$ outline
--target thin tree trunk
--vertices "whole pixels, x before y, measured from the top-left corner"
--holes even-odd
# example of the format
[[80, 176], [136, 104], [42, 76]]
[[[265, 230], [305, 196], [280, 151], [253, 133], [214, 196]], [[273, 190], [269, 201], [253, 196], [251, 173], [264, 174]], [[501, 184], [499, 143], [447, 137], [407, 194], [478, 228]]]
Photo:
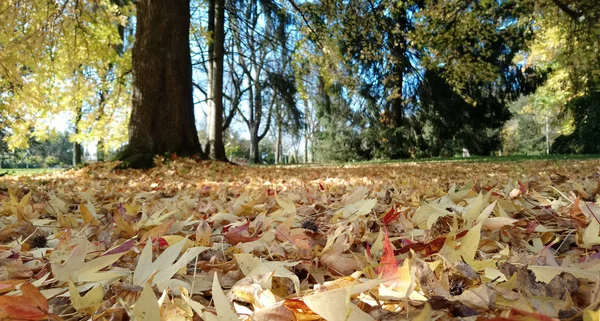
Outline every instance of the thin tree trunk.
[[214, 72], [214, 50], [215, 28], [215, 12], [216, 0], [209, 0], [208, 17], [208, 24], [207, 29], [209, 37], [211, 37], [208, 42], [208, 60], [207, 77], [208, 81], [207, 92], [207, 127], [206, 129], [207, 135], [204, 152], [209, 157], [211, 153], [211, 134], [214, 130], [212, 127], [214, 124], [213, 120], [214, 116], [213, 84]]
[[550, 153], [550, 143], [549, 145], [550, 137], [549, 139], [550, 125], [549, 118], [547, 115], [545, 118], [545, 132], [546, 150], [546, 154], [549, 155]]
[[189, 43], [190, 6], [188, 0], [137, 0], [136, 5], [137, 11], [136, 40], [133, 51], [133, 106], [129, 126], [129, 146], [120, 156], [126, 166], [140, 168], [152, 167], [152, 156], [173, 153], [182, 156], [195, 156], [206, 159], [199, 142], [195, 125], [192, 90], [192, 71]]
[[[282, 163], [283, 161], [282, 157], [283, 153], [282, 138], [283, 132], [283, 128], [282, 119], [281, 115], [276, 115], [277, 119], [277, 123], [276, 125], [277, 129], [276, 140], [275, 163]], [[278, 113], [281, 113], [281, 106], [278, 106]]]
[[104, 145], [104, 141], [105, 140], [102, 139], [98, 140], [96, 150], [96, 156], [97, 162], [103, 162], [105, 159]]
[[[80, 143], [74, 140], [73, 145], [73, 164], [72, 164], [74, 167], [82, 163], [82, 148]], [[81, 104], [77, 110], [77, 112], [75, 122], [75, 129], [74, 131], [76, 136], [79, 132], [79, 124], [81, 120], [83, 115], [82, 107]]]
[[[304, 146], [304, 163], [308, 163], [308, 141], [309, 139], [310, 121], [307, 121], [305, 124]], [[304, 105], [304, 113], [306, 118], [307, 116], [307, 119], [310, 119], [311, 115], [310, 114], [308, 101], [307, 97], [303, 99]]]
[[308, 137], [309, 136], [305, 135], [304, 144], [304, 158], [303, 162], [306, 163], [308, 163]]
[[214, 29], [212, 45], [213, 54], [211, 64], [211, 74], [210, 83], [212, 98], [209, 100], [212, 102], [208, 120], [209, 126], [207, 150], [207, 154], [213, 159], [226, 161], [227, 159], [223, 142], [223, 114], [224, 110], [223, 101], [224, 44], [224, 0], [211, 0], [211, 6], [213, 6], [215, 11], [214, 15]]
[[258, 130], [253, 130], [251, 131], [250, 140], [251, 146], [250, 148], [249, 163], [254, 164], [259, 164], [260, 162], [259, 147], [259, 143]]

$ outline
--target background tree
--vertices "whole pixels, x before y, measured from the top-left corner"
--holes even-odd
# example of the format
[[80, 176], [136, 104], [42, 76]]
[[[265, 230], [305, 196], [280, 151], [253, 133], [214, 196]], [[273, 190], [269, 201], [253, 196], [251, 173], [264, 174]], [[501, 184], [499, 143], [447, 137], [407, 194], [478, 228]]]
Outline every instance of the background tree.
[[527, 58], [528, 64], [546, 67], [551, 70], [548, 80], [531, 98], [535, 109], [549, 115], [560, 115], [563, 121], [560, 130], [561, 134], [553, 144], [551, 151], [557, 153], [599, 153], [600, 149], [597, 144], [592, 143], [597, 137], [599, 130], [597, 99], [600, 95], [600, 8], [592, 1], [538, 0], [537, 7], [536, 32], [531, 51]]
[[[27, 0], [15, 5], [5, 2], [0, 3], [0, 18], [2, 22], [0, 63], [3, 67], [0, 72], [0, 111], [7, 121], [6, 126], [10, 128], [10, 134], [5, 138], [11, 148], [26, 147], [30, 137], [37, 139], [45, 139], [48, 132], [48, 126], [52, 118], [69, 118], [73, 122], [80, 118], [78, 134], [70, 138], [77, 143], [95, 141], [99, 137], [105, 137], [108, 147], [114, 147], [123, 141], [123, 128], [128, 112], [129, 93], [118, 88], [128, 87], [128, 79], [121, 77], [129, 67], [131, 56], [126, 54], [117, 59], [114, 48], [124, 45], [123, 38], [119, 36], [119, 30], [123, 28], [131, 11], [128, 5], [116, 6], [110, 1], [67, 1], [58, 3], [44, 0]], [[95, 122], [98, 112], [96, 97], [99, 80], [110, 64], [119, 76], [121, 86], [106, 85], [112, 89], [104, 94], [103, 121]]]
[[284, 45], [277, 41], [276, 32], [280, 24], [285, 23], [278, 14], [279, 7], [275, 2], [267, 0], [263, 1], [253, 0], [246, 2], [232, 2], [232, 7], [242, 14], [235, 14], [231, 16], [231, 26], [232, 36], [236, 38], [236, 48], [237, 65], [240, 69], [243, 79], [248, 85], [245, 108], [239, 107], [238, 113], [248, 128], [251, 145], [249, 159], [250, 163], [261, 163], [261, 156], [259, 150], [259, 143], [266, 136], [271, 125], [273, 109], [278, 99], [276, 89], [268, 83], [269, 72], [274, 70], [275, 66], [274, 61], [279, 58], [274, 53]]
[[227, 160], [225, 149], [223, 142], [223, 111], [224, 113], [223, 98], [224, 56], [225, 54], [224, 48], [225, 36], [224, 30], [225, 18], [225, 0], [210, 0], [209, 11], [209, 25], [208, 29], [212, 37], [209, 43], [209, 59], [210, 69], [208, 74], [209, 78], [209, 84], [211, 97], [209, 97], [208, 130], [208, 141], [206, 145], [206, 152], [211, 158], [219, 160]]

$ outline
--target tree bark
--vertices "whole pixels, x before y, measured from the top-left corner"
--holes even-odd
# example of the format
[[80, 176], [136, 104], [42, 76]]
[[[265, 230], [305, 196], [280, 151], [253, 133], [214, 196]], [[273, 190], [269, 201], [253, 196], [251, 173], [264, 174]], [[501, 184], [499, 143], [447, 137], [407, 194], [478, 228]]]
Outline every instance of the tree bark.
[[276, 127], [277, 129], [275, 147], [275, 164], [283, 163], [283, 144], [282, 140], [283, 132], [283, 123], [282, 106], [278, 102], [275, 106]]
[[223, 101], [223, 83], [224, 61], [224, 0], [211, 0], [211, 7], [215, 11], [212, 15], [214, 18], [213, 29], [214, 27], [212, 46], [211, 74], [209, 79], [212, 97], [210, 99], [209, 109], [210, 109], [208, 122], [209, 126], [207, 148], [207, 153], [212, 159], [226, 161], [227, 159], [223, 142], [223, 114], [224, 110]]
[[74, 142], [73, 145], [73, 165], [74, 167], [82, 163], [82, 148], [80, 143]]
[[[404, 116], [403, 87], [403, 79], [407, 62], [406, 51], [407, 45], [403, 34], [392, 32], [391, 36], [394, 41], [390, 43], [392, 47], [391, 49], [393, 62], [392, 68], [392, 80], [390, 84], [393, 90], [399, 91], [391, 101], [391, 111], [390, 115], [393, 127], [397, 128], [402, 125]], [[407, 26], [408, 20], [404, 9], [397, 9], [393, 15], [395, 21], [402, 31]]]
[[136, 39], [133, 51], [133, 105], [129, 125], [129, 146], [119, 157], [126, 167], [143, 168], [151, 167], [153, 155], [175, 153], [180, 156], [196, 156], [202, 159], [206, 159], [199, 142], [195, 125], [192, 91], [192, 71], [189, 42], [190, 9], [189, 0], [138, 0], [136, 4], [137, 12]]
[[[80, 143], [74, 140], [73, 145], [73, 167], [75, 167], [80, 164], [82, 163], [82, 147]], [[82, 108], [81, 104], [77, 110], [77, 112], [75, 122], [75, 127], [74, 131], [76, 136], [79, 132], [79, 124], [82, 118]]]
[[304, 113], [307, 120], [305, 124], [304, 133], [305, 133], [304, 138], [304, 163], [308, 163], [309, 161], [309, 156], [308, 154], [309, 150], [308, 146], [309, 144], [309, 140], [311, 135], [310, 132], [312, 129], [311, 122], [310, 120], [312, 116], [310, 113], [309, 105], [307, 97], [303, 99], [304, 105]]
[[97, 142], [96, 153], [96, 158], [97, 162], [101, 162], [105, 161], [104, 141], [103, 139], [99, 139]]
[[213, 131], [213, 121], [212, 123], [214, 107], [212, 83], [214, 71], [214, 52], [215, 10], [216, 0], [209, 0], [208, 13], [208, 22], [207, 26], [208, 36], [211, 37], [208, 41], [208, 51], [207, 49], [208, 58], [207, 79], [208, 79], [207, 94], [207, 126], [206, 130], [207, 136], [204, 146], [205, 147], [204, 152], [208, 157], [211, 153], [211, 149], [210, 136]]
[[254, 130], [251, 131], [250, 140], [250, 148], [249, 163], [254, 164], [260, 164], [259, 143], [258, 130], [254, 131]]

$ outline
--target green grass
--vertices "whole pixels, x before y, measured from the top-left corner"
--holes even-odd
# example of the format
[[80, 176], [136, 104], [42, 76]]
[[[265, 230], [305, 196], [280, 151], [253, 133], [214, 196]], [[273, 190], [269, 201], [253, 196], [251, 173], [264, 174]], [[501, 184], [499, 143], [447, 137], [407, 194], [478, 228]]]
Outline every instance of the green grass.
[[439, 157], [433, 158], [411, 159], [390, 160], [372, 161], [368, 161], [363, 163], [386, 163], [409, 162], [512, 162], [533, 161], [537, 160], [542, 161], [578, 160], [600, 159], [600, 154], [579, 154], [577, 155], [522, 155], [500, 156], [483, 156], [461, 157]]
[[[297, 164], [288, 164], [286, 165], [300, 166], [323, 165], [354, 165], [383, 164], [406, 163], [416, 162], [417, 163], [444, 162], [470, 163], [489, 162], [512, 162], [535, 161], [554, 161], [577, 160], [585, 160], [600, 159], [600, 154], [579, 154], [575, 155], [522, 155], [500, 156], [482, 156], [460, 157], [441, 157], [427, 158], [407, 159], [385, 160], [355, 161], [357, 162], [332, 162], [305, 164], [301, 163]], [[264, 166], [274, 166], [272, 165], [261, 165]]]
[[0, 169], [0, 174], [5, 173], [9, 176], [16, 176], [29, 175], [42, 174], [49, 173], [62, 170], [63, 169], [57, 168], [32, 168], [28, 169], [18, 168], [12, 168], [10, 169]]

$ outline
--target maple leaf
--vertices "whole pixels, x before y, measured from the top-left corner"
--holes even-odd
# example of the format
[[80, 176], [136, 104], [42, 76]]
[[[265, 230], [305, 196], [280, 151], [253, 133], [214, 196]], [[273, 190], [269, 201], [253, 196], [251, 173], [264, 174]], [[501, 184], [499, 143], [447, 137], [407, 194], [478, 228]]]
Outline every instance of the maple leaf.
[[[520, 164], [518, 173], [511, 164], [395, 164], [366, 166], [285, 168], [239, 167], [178, 159], [149, 171], [111, 171], [109, 166], [83, 169], [64, 173], [42, 189], [32, 188], [22, 219], [43, 212], [45, 217], [20, 224], [10, 205], [10, 194], [0, 191], [4, 216], [0, 217], [0, 263], [0, 286], [1, 302], [29, 309], [32, 320], [55, 318], [48, 311], [61, 311], [67, 305], [74, 307], [82, 318], [90, 318], [96, 309], [119, 316], [132, 311], [137, 319], [188, 317], [191, 310], [204, 320], [237, 320], [240, 316], [266, 320], [330, 320], [420, 318], [457, 319], [469, 316], [473, 309], [493, 320], [554, 320], [560, 311], [582, 311], [585, 321], [597, 319], [592, 291], [598, 285], [600, 230], [600, 207], [590, 199], [599, 184], [594, 176], [580, 174], [598, 172], [597, 161], [553, 164], [538, 162]], [[40, 309], [24, 301], [17, 288], [35, 297], [26, 284], [27, 280], [47, 298], [68, 294], [72, 300], [48, 300], [57, 306]], [[557, 166], [571, 179], [556, 187], [542, 175]], [[319, 220], [319, 230], [313, 234], [292, 226], [304, 217]], [[45, 249], [28, 249], [26, 238], [40, 234], [47, 235]], [[379, 196], [393, 188], [396, 192], [391, 210], [388, 198]], [[528, 265], [515, 272], [505, 265], [507, 261]], [[44, 211], [30, 200], [49, 199]], [[36, 183], [35, 179], [8, 184], [20, 186]], [[445, 307], [436, 306], [436, 295], [444, 297]], [[402, 245], [395, 251], [391, 239]], [[189, 263], [202, 256], [197, 267]], [[516, 178], [529, 183], [516, 186]], [[13, 319], [1, 313], [0, 319]], [[14, 198], [17, 206], [24, 199]]]
[[19, 281], [16, 285], [14, 280], [9, 280], [0, 282], [0, 288], [8, 286], [8, 287], [15, 288], [21, 291], [22, 295], [4, 295], [0, 296], [0, 320], [8, 319], [33, 321], [49, 319], [49, 318], [56, 319], [48, 313], [49, 308], [47, 299], [42, 295], [38, 289], [29, 282]]
[[386, 213], [383, 219], [383, 224], [386, 225], [390, 223], [398, 218], [400, 214], [400, 211], [398, 211], [394, 208], [392, 208]]
[[398, 265], [395, 258], [394, 254], [394, 250], [388, 236], [388, 232], [386, 230], [383, 245], [383, 253], [380, 260], [380, 264], [377, 271], [381, 274], [383, 280], [388, 284], [393, 283], [394, 279], [398, 277]]
[[[178, 271], [184, 267], [200, 253], [208, 249], [207, 247], [192, 247], [188, 249], [180, 257], [180, 254], [189, 239], [184, 238], [175, 244], [168, 247], [161, 255], [157, 257], [155, 261], [152, 261], [152, 242], [147, 242], [140, 256], [135, 270], [133, 276], [133, 284], [143, 286], [152, 277], [152, 284], [157, 284], [160, 289], [166, 287], [171, 279]], [[189, 289], [190, 286], [182, 282], [175, 282]]]
[[259, 239], [261, 237], [255, 236], [246, 236], [241, 233], [247, 232], [251, 221], [245, 222], [245, 224], [229, 230], [224, 234], [225, 240], [230, 244], [237, 245], [235, 244], [242, 243], [251, 242]]
[[53, 275], [57, 280], [66, 282], [70, 281], [77, 282], [97, 282], [127, 275], [131, 272], [121, 269], [114, 268], [106, 271], [100, 271], [110, 266], [128, 252], [124, 252], [113, 254], [103, 255], [86, 262], [86, 257], [88, 250], [84, 244], [77, 244], [64, 263], [52, 263], [51, 266]]

